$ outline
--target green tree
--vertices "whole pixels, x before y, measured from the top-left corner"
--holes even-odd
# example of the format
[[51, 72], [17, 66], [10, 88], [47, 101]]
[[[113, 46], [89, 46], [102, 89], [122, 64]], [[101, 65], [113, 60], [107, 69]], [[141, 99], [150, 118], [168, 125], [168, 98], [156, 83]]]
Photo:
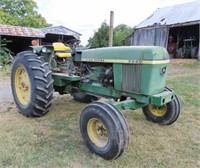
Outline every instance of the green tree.
[[94, 33], [93, 37], [90, 37], [88, 41], [90, 43], [86, 46], [92, 46], [90, 47], [96, 48], [108, 46], [109, 34], [109, 27], [106, 22], [105, 20], [101, 25], [101, 27], [96, 31]]
[[133, 33], [133, 28], [130, 27], [124, 24], [122, 24], [118, 25], [118, 26], [114, 28], [113, 35], [113, 46], [117, 46], [130, 45], [131, 43], [131, 41], [129, 35]]
[[10, 54], [12, 54], [11, 50], [7, 48], [7, 44], [10, 43], [11, 43], [11, 41], [4, 38], [1, 40], [0, 38], [0, 65], [4, 65], [4, 64], [8, 63], [8, 62], [10, 58]]
[[[109, 25], [108, 25], [105, 20], [101, 25], [101, 27], [96, 31], [94, 33], [93, 37], [90, 37], [88, 41], [88, 45], [86, 46], [90, 46], [94, 48], [105, 47], [109, 46], [108, 45], [109, 35]], [[131, 43], [130, 39], [130, 35], [131, 35], [134, 29], [124, 24], [119, 24], [121, 25], [116, 26], [113, 31], [113, 46], [117, 46], [130, 45]]]
[[22, 26], [39, 28], [49, 26], [44, 17], [42, 17], [37, 11], [37, 7], [38, 9], [36, 2], [32, 0], [1, 0], [0, 3], [0, 17], [1, 15], [0, 23], [5, 24], [9, 24], [18, 26]]
[[18, 25], [18, 20], [13, 17], [10, 15], [9, 14], [9, 13], [4, 12], [2, 8], [0, 6], [0, 17], [1, 15], [0, 19], [0, 23], [3, 24]]

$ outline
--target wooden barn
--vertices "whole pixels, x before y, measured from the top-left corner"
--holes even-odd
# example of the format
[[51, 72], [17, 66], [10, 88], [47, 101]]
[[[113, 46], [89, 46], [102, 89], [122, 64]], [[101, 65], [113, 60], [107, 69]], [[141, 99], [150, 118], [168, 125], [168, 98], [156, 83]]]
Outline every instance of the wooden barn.
[[168, 7], [158, 8], [153, 14], [136, 26], [136, 28], [131, 39], [133, 45], [149, 45], [162, 46], [167, 48], [171, 58], [187, 58], [200, 59], [200, 0], [196, 0], [191, 2]]

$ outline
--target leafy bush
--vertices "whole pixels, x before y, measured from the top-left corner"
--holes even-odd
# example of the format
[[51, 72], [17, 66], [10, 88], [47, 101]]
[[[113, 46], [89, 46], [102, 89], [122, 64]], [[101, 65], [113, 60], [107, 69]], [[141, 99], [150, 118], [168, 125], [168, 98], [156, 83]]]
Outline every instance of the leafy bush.
[[3, 74], [10, 73], [11, 71], [11, 65], [4, 65], [1, 67], [0, 65], [0, 75]]
[[10, 59], [10, 54], [12, 54], [11, 50], [7, 48], [7, 44], [13, 41], [8, 40], [4, 38], [1, 40], [0, 41], [0, 65], [4, 65], [8, 63]]

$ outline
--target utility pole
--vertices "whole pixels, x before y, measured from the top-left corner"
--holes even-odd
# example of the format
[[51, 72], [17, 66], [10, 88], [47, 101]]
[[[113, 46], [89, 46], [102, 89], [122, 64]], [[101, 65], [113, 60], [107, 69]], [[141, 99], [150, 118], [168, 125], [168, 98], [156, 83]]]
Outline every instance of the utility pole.
[[110, 21], [109, 34], [109, 47], [112, 47], [113, 43], [113, 32], [114, 18], [114, 12], [112, 11], [110, 11]]
[[198, 55], [199, 56], [197, 57], [199, 61], [200, 59], [200, 23], [199, 25], [199, 44]]

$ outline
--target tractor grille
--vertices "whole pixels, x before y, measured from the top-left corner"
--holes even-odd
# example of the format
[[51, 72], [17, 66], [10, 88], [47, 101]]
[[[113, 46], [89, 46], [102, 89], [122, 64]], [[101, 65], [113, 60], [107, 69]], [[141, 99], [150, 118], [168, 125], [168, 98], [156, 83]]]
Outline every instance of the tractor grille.
[[141, 76], [141, 65], [137, 65], [123, 64], [122, 67], [122, 90], [126, 92], [129, 92], [140, 93]]

